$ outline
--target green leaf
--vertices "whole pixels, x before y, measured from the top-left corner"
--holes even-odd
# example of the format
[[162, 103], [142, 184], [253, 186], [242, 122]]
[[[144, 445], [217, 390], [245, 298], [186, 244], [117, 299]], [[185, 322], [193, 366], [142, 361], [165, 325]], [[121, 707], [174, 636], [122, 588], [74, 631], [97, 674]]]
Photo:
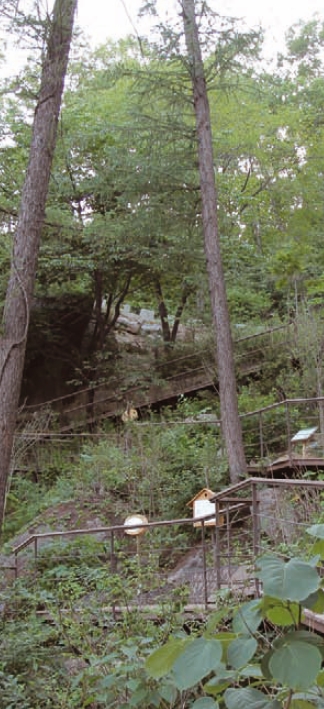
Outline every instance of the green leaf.
[[175, 661], [184, 649], [191, 641], [190, 639], [175, 638], [171, 638], [167, 643], [153, 652], [147, 659], [145, 665], [147, 671], [151, 677], [158, 679], [168, 674], [171, 670]]
[[297, 558], [294, 558], [286, 562], [273, 555], [267, 555], [258, 560], [258, 566], [260, 570], [257, 575], [263, 583], [263, 590], [266, 595], [284, 600], [301, 601], [319, 589], [320, 585], [320, 578], [318, 572], [312, 565]]
[[262, 620], [261, 606], [260, 599], [255, 599], [245, 603], [240, 606], [234, 616], [232, 626], [234, 632], [246, 634], [249, 633], [254, 634], [259, 626]]
[[312, 547], [312, 552], [320, 557], [320, 559], [324, 559], [324, 539], [319, 539], [315, 541]]
[[161, 705], [161, 698], [159, 693], [157, 689], [153, 689], [148, 695], [147, 700], [147, 705], [150, 706], [152, 705], [159, 709]]
[[116, 683], [116, 676], [114, 675], [106, 675], [103, 679], [102, 678], [98, 684], [100, 687], [100, 689], [106, 689], [112, 686]]
[[198, 699], [192, 704], [191, 709], [217, 709], [219, 708], [219, 704], [213, 699], [209, 697], [205, 697]]
[[317, 705], [312, 702], [307, 701], [309, 700], [299, 699], [293, 699], [291, 703], [291, 709], [313, 709]]
[[246, 665], [252, 658], [257, 650], [258, 644], [255, 638], [250, 636], [245, 635], [235, 639], [229, 646], [227, 655], [229, 664], [234, 668], [238, 669]]
[[175, 704], [176, 699], [178, 694], [176, 688], [172, 685], [168, 684], [164, 684], [166, 685], [159, 686], [158, 690], [161, 697], [164, 701], [171, 705]]
[[319, 590], [309, 596], [303, 600], [303, 607], [310, 609], [314, 612], [320, 614], [324, 612], [324, 593], [323, 589], [319, 589]]
[[182, 654], [177, 659], [173, 666], [173, 671], [175, 683], [179, 690], [184, 690], [190, 688], [196, 684], [213, 670], [215, 670], [221, 663], [223, 649], [222, 645], [219, 641], [202, 637], [194, 640], [191, 644], [187, 646]]
[[228, 688], [224, 695], [224, 699], [227, 709], [282, 709], [281, 703], [274, 699], [270, 698], [257, 689], [251, 688], [242, 688], [236, 689]]
[[147, 688], [141, 687], [133, 693], [129, 700], [129, 704], [131, 707], [135, 707], [140, 705], [142, 706], [144, 702], [147, 698], [149, 694], [149, 692]]
[[218, 680], [216, 684], [215, 684], [211, 681], [204, 685], [204, 691], [208, 694], [210, 694], [214, 696], [217, 696], [224, 693], [225, 690], [229, 687], [232, 682], [230, 680], [227, 682], [223, 680], [219, 681]]
[[300, 605], [296, 603], [292, 603], [288, 602], [285, 604], [279, 600], [276, 602], [274, 601], [273, 605], [269, 607], [265, 614], [265, 618], [275, 625], [282, 627], [291, 625], [295, 625], [299, 622], [300, 612]]
[[263, 674], [261, 668], [261, 666], [257, 664], [250, 664], [252, 665], [247, 665], [247, 666], [240, 669], [240, 676], [242, 677], [259, 678], [263, 678]]
[[319, 539], [323, 539], [324, 541], [324, 524], [315, 524], [310, 527], [306, 529], [306, 532], [312, 536], [313, 536]]
[[204, 686], [204, 690], [205, 692], [214, 696], [217, 696], [223, 693], [237, 678], [237, 672], [233, 670], [226, 670], [225, 666], [217, 668], [217, 676], [212, 677]]
[[323, 649], [324, 645], [324, 641], [322, 637], [311, 631], [304, 629], [300, 629], [298, 630], [290, 631], [284, 635], [276, 638], [273, 643], [274, 648], [277, 649], [287, 643], [292, 642], [305, 642], [320, 648]]
[[230, 611], [229, 612], [229, 608], [225, 603], [224, 607], [214, 612], [209, 616], [206, 628], [207, 633], [211, 632], [215, 632], [215, 631], [221, 622], [228, 619]]
[[223, 652], [222, 657], [222, 661], [226, 663], [227, 654], [227, 650], [232, 641], [236, 639], [237, 635], [236, 633], [228, 632], [221, 632], [213, 635], [213, 639], [220, 641], [222, 644]]
[[324, 699], [321, 692], [320, 694], [317, 689], [318, 683], [316, 679], [316, 686], [309, 691], [305, 692], [295, 692], [293, 695], [293, 701], [302, 701], [306, 702], [306, 701], [310, 703], [312, 707], [316, 706], [319, 709], [324, 706]]
[[322, 661], [322, 657], [318, 648], [305, 641], [288, 641], [278, 649], [275, 650], [269, 661], [269, 669], [274, 680], [285, 686], [295, 690], [306, 690], [313, 685], [320, 670]]
[[267, 680], [270, 681], [272, 680], [272, 676], [269, 667], [269, 663], [274, 651], [275, 650], [271, 649], [269, 651], [265, 653], [261, 659], [261, 669], [263, 677]]
[[322, 669], [318, 675], [317, 678], [317, 686], [322, 687], [324, 687], [324, 670]]

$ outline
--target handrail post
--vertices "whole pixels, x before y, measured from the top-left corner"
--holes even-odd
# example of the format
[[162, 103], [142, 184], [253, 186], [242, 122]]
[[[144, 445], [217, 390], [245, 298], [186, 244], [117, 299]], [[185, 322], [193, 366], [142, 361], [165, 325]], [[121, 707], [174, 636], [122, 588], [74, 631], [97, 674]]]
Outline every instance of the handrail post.
[[35, 569], [37, 569], [37, 565], [38, 549], [38, 539], [36, 535], [34, 538], [34, 553], [35, 565]]
[[220, 533], [220, 527], [219, 523], [220, 517], [220, 502], [216, 498], [215, 505], [216, 515], [215, 538], [215, 557], [216, 579], [216, 585], [218, 591], [221, 587], [221, 565], [220, 567], [221, 560], [221, 556]]
[[[116, 566], [115, 547], [114, 543], [115, 539], [114, 530], [111, 530], [110, 535], [110, 569], [112, 575], [116, 572]], [[112, 600], [112, 614], [115, 621], [116, 621], [117, 616], [116, 615], [116, 602], [114, 598]]]
[[208, 591], [207, 576], [206, 553], [206, 547], [205, 528], [205, 524], [204, 520], [202, 520], [201, 525], [202, 539], [203, 561], [203, 571], [204, 593], [204, 602], [205, 610], [207, 610], [208, 606]]
[[227, 567], [228, 579], [232, 578], [231, 577], [231, 545], [230, 526], [229, 505], [228, 501], [227, 503], [226, 501], [226, 528], [227, 550]]
[[111, 531], [110, 540], [110, 568], [112, 574], [116, 571], [116, 561], [114, 547], [114, 531]]
[[285, 416], [286, 420], [287, 440], [287, 446], [289, 461], [291, 465], [292, 459], [292, 454], [291, 433], [291, 426], [290, 422], [289, 405], [286, 399], [285, 404]]
[[264, 456], [264, 447], [263, 434], [262, 415], [262, 411], [260, 411], [259, 414], [259, 425], [260, 445], [260, 455], [261, 461], [263, 460]]
[[[253, 554], [254, 572], [256, 568], [256, 563], [255, 565], [256, 558], [260, 552], [261, 539], [260, 530], [260, 520], [259, 511], [260, 503], [258, 497], [257, 484], [254, 482], [251, 483], [252, 493], [252, 516], [253, 538]], [[255, 589], [255, 593], [256, 597], [260, 597], [260, 584], [258, 579], [254, 576]]]

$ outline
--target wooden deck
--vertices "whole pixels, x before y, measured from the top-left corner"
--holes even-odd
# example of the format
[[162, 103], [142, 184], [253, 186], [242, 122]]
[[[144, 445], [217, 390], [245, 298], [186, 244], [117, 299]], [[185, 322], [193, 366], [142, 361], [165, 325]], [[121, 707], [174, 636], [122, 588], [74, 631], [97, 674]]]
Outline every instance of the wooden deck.
[[[263, 467], [263, 473], [270, 476], [284, 475], [293, 476], [295, 473], [298, 474], [307, 470], [311, 471], [324, 470], [324, 457], [305, 457], [285, 454]], [[248, 470], [251, 475], [260, 471], [260, 466], [249, 466]]]
[[303, 610], [303, 618], [302, 623], [306, 626], [311, 630], [316, 632], [324, 636], [324, 615], [315, 613], [307, 609]]

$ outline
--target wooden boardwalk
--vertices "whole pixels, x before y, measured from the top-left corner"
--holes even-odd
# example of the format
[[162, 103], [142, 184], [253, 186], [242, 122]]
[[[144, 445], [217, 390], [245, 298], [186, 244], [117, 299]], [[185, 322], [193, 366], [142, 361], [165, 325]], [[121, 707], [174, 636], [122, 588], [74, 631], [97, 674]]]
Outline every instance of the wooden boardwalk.
[[[179, 367], [180, 359], [165, 361], [161, 360], [160, 366], [171, 374], [162, 377], [159, 371], [159, 364], [153, 363], [147, 380], [145, 376], [140, 385], [124, 389], [122, 377], [112, 383], [110, 381], [69, 394], [41, 404], [24, 407], [22, 421], [30, 415], [52, 408], [58, 419], [60, 431], [63, 432], [90, 428], [103, 420], [111, 418], [119, 418], [125, 409], [126, 404], [130, 403], [137, 409], [144, 410], [177, 400], [179, 396], [193, 394], [206, 389], [217, 389], [217, 370], [216, 363], [210, 352], [200, 354], [203, 363], [197, 367], [197, 354], [182, 357], [184, 370], [173, 374], [174, 367]], [[237, 369], [241, 377], [247, 377], [260, 371], [264, 363], [265, 350], [269, 347], [273, 347], [273, 337], [283, 338], [276, 343], [285, 347], [291, 332], [291, 323], [260, 332], [256, 334], [240, 338], [235, 341]], [[154, 383], [154, 373], [159, 383]], [[244, 350], [247, 342], [249, 346]]]

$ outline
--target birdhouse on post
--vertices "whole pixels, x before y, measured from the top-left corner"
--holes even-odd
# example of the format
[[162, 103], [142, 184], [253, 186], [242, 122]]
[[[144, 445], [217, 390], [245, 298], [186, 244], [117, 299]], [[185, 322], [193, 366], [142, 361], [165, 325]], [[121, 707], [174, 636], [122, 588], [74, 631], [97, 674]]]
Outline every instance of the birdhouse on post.
[[[215, 504], [209, 501], [211, 498], [215, 496], [214, 492], [207, 488], [203, 488], [186, 504], [193, 509], [193, 513], [194, 527], [202, 527], [202, 521], [194, 521], [198, 518], [201, 518], [209, 515], [214, 514], [215, 516], [204, 522], [204, 526], [216, 526], [216, 517]], [[219, 520], [217, 525], [221, 525], [223, 520]]]

